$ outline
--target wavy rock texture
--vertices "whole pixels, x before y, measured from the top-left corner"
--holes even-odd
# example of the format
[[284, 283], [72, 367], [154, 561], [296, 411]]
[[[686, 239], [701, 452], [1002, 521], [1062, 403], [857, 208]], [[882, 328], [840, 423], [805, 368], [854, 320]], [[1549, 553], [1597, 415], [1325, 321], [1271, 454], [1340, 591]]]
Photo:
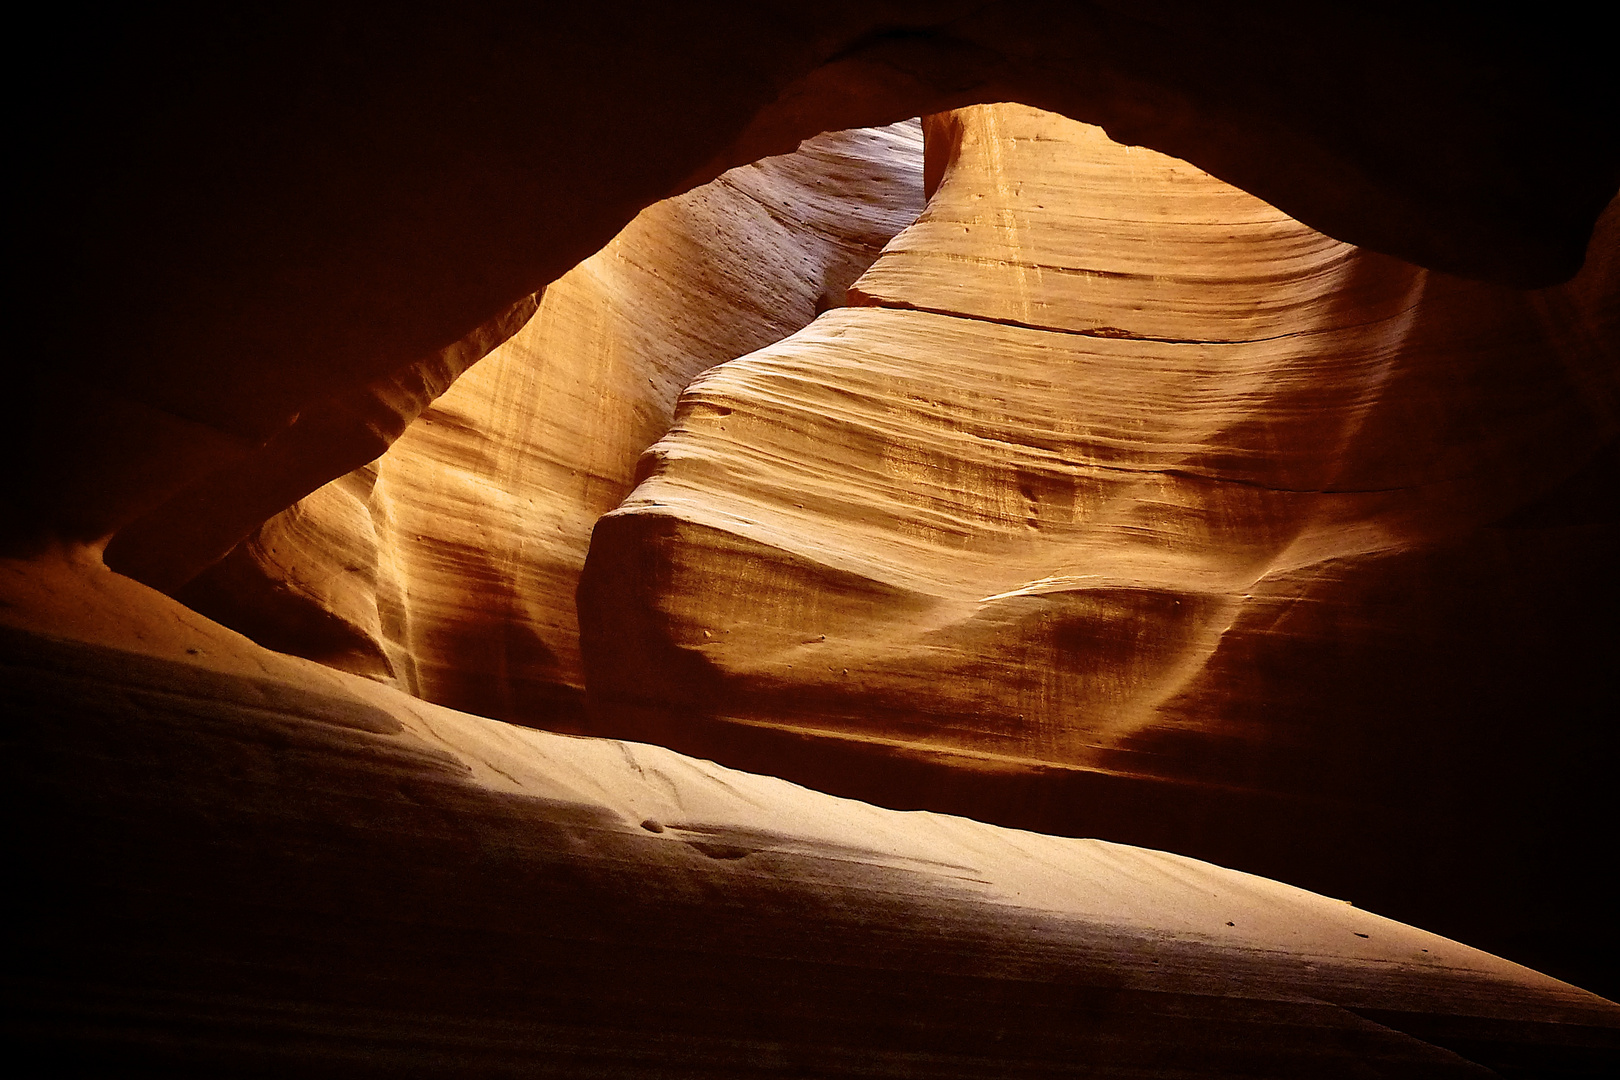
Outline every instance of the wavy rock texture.
[[[1019, 106], [988, 106], [939, 117], [929, 129], [931, 174], [941, 178], [926, 211], [851, 289], [864, 306], [833, 310], [790, 339], [707, 373], [683, 397], [674, 429], [650, 451], [642, 484], [597, 526], [579, 600], [589, 684], [605, 733], [626, 734], [893, 805], [944, 808], [1023, 826], [1149, 842], [1315, 884], [1524, 949], [1552, 930], [1558, 904], [1602, 893], [1584, 859], [1561, 857], [1606, 829], [1596, 765], [1613, 742], [1594, 718], [1614, 696], [1615, 631], [1569, 617], [1580, 601], [1613, 599], [1614, 501], [1580, 486], [1610, 471], [1618, 415], [1612, 211], [1586, 271], [1569, 287], [1528, 294], [1460, 281], [1332, 240], [1183, 162], [1113, 144], [1096, 129]], [[1522, 879], [1528, 866], [1570, 890], [1553, 900]]]
[[0, 559], [0, 699], [8, 717], [7, 793], [41, 828], [11, 832], [8, 864], [29, 880], [9, 951], [7, 1029], [13, 1045], [65, 1072], [207, 1075], [700, 1076], [1172, 1076], [1471, 1077], [1524, 1068], [1536, 1075], [1598, 1075], [1620, 1058], [1620, 1007], [1470, 947], [1302, 890], [1163, 852], [1017, 832], [944, 815], [887, 811], [643, 745], [544, 734], [430, 705], [374, 682], [264, 650], [76, 552], [54, 551], [30, 563]]
[[[269, 511], [368, 458], [531, 298], [657, 201], [813, 134], [996, 101], [1028, 101], [1194, 163], [1332, 235], [1436, 269], [1523, 287], [1571, 281], [1620, 173], [1608, 40], [1573, 9], [1407, 10], [1230, 2], [662, 5], [465, 3], [368, 12], [329, 5], [43, 13], [25, 82], [51, 90], [19, 115], [17, 363], [0, 520], [0, 560], [0, 694], [18, 916], [8, 922], [7, 1036], [62, 1072], [227, 1075], [1482, 1075], [1614, 1075], [1614, 1007], [1479, 953], [1312, 895], [1178, 857], [858, 806], [658, 749], [511, 729], [255, 647], [61, 545], [108, 540], [111, 559], [173, 589]], [[1109, 225], [1022, 195], [1064, 172], [1015, 110], [939, 129], [926, 175], [947, 199], [862, 286], [871, 311], [833, 316], [693, 396], [657, 490], [599, 529], [585, 583], [585, 646], [602, 725], [883, 800], [1164, 848], [1342, 896], [1620, 997], [1612, 904], [1616, 566], [1614, 209], [1570, 286], [1526, 295], [1470, 286], [1329, 243], [1249, 202], [1231, 235], [1143, 245], [1158, 209]], [[417, 476], [351, 473], [221, 565], [210, 596], [285, 645], [481, 709], [567, 714], [579, 686], [565, 599], [527, 591], [571, 582], [578, 540], [532, 527], [507, 478], [560, 465], [542, 449], [514, 465], [457, 424], [519, 412], [467, 403], [410, 430], [450, 463], [445, 497], [406, 496]], [[1157, 184], [1087, 183], [1101, 203], [1227, 206], [1203, 178], [1127, 153]], [[1051, 359], [1047, 402], [981, 380], [1035, 342]], [[596, 300], [640, 313], [658, 290], [625, 269]], [[612, 390], [656, 413], [686, 381], [680, 356], [663, 387]], [[769, 412], [794, 429], [727, 442]], [[1281, 270], [1244, 252], [1294, 242]], [[842, 648], [856, 682], [820, 665]], [[998, 395], [1029, 411], [1014, 431]]]
[[386, 679], [429, 701], [545, 726], [568, 725], [584, 688], [573, 597], [594, 522], [630, 492], [639, 455], [668, 429], [679, 392], [701, 371], [786, 336], [843, 299], [846, 288], [923, 206], [921, 130], [912, 122], [809, 139], [799, 151], [734, 170], [701, 189], [648, 208], [607, 247], [547, 289], [538, 312], [523, 330], [459, 380], [376, 463], [317, 491], [267, 523], [223, 564], [180, 594], [190, 604], [278, 648]]

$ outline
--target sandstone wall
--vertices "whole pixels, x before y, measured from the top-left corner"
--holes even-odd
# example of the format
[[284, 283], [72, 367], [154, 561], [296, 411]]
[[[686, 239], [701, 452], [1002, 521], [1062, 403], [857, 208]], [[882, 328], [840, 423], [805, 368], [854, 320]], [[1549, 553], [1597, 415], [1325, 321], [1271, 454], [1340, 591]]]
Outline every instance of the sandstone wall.
[[[623, 8], [470, 1], [373, 12], [328, 4], [42, 11], [19, 70], [12, 408], [0, 493], [0, 685], [20, 916], [11, 922], [8, 1036], [64, 1071], [221, 1075], [940, 1074], [1414, 1075], [1615, 1074], [1614, 1006], [1381, 915], [1418, 922], [1615, 996], [1620, 961], [1611, 908], [1615, 568], [1614, 217], [1620, 102], [1602, 27], [1578, 10], [1203, 3], [726, 3]], [[510, 376], [404, 426], [527, 315], [524, 307], [654, 202], [817, 134], [1006, 100], [1042, 107], [1196, 164], [1337, 240], [1258, 209], [1194, 221], [1197, 243], [1158, 242], [1159, 208], [1105, 227], [1047, 201], [1019, 161], [1122, 207], [1148, 192], [1041, 159], [1054, 145], [945, 122], [924, 178], [949, 198], [867, 278], [865, 314], [841, 312], [697, 388], [625, 511], [599, 528], [585, 583], [584, 652], [575, 660], [565, 601], [588, 518], [638, 478], [627, 463], [688, 377], [676, 358], [647, 389], [613, 375], [615, 451], [604, 459], [472, 431], [553, 375]], [[554, 736], [440, 708], [379, 683], [575, 725], [581, 660], [597, 694], [590, 723], [888, 802], [1149, 845], [1159, 853], [858, 805], [658, 748]], [[371, 680], [272, 653], [102, 566], [100, 556], [175, 592], [268, 516], [340, 477], [239, 548], [188, 600]], [[680, 310], [655, 278], [620, 267], [588, 287], [608, 309]], [[1126, 154], [1183, 207], [1242, 205], [1195, 173]], [[780, 294], [794, 319], [736, 311], [744, 330], [799, 326], [829, 283]], [[984, 382], [988, 359], [1045, 380], [1032, 395]], [[562, 439], [586, 430], [565, 384], [545, 425]], [[358, 470], [404, 429], [415, 468]], [[540, 473], [568, 499], [531, 518], [523, 490]], [[1537, 292], [1475, 287], [1369, 253]], [[1188, 857], [1316, 888], [1315, 896]], [[820, 259], [790, 224], [777, 239]]]
[[917, 124], [817, 136], [796, 152], [733, 170], [707, 186], [650, 207], [600, 252], [548, 287], [532, 321], [451, 387], [378, 461], [313, 493], [265, 524], [223, 563], [179, 593], [187, 602], [270, 645], [394, 682], [427, 700], [544, 727], [576, 725], [584, 685], [573, 597], [594, 522], [630, 492], [639, 455], [668, 429], [677, 396], [699, 372], [784, 337], [843, 299], [845, 289], [922, 207], [922, 142]]
[[[1519, 913], [1490, 933], [1514, 935], [1597, 885], [1573, 851], [1597, 836], [1608, 726], [1596, 720], [1614, 694], [1614, 629], [1571, 614], [1615, 599], [1613, 465], [1619, 398], [1612, 212], [1586, 271], [1569, 286], [1529, 294], [1463, 281], [1334, 241], [1181, 161], [1111, 143], [1096, 129], [1020, 106], [985, 106], [931, 121], [930, 161], [944, 161], [928, 209], [851, 289], [861, 305], [830, 312], [787, 340], [705, 373], [683, 397], [672, 432], [650, 450], [637, 491], [598, 524], [579, 599], [589, 686], [601, 728], [893, 805], [939, 807], [1041, 830], [1108, 835], [1202, 854], [1439, 919], [1437, 897], [1473, 931], [1464, 894], [1486, 888]], [[1527, 865], [1565, 890], [1556, 902], [1521, 878]]]

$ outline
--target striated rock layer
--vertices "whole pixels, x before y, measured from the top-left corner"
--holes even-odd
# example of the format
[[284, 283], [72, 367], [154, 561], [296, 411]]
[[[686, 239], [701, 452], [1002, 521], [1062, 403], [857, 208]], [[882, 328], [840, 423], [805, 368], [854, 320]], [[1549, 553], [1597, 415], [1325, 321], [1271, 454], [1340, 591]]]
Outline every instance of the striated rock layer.
[[11, 832], [8, 864], [25, 879], [6, 975], [8, 1034], [16, 1048], [65, 1072], [333, 1076], [1075, 1076], [1425, 1077], [1601, 1075], [1620, 1059], [1620, 1006], [1462, 944], [1299, 889], [1163, 852], [1017, 832], [945, 815], [887, 811], [643, 745], [542, 734], [427, 704], [374, 682], [266, 651], [100, 565], [91, 553], [55, 550], [29, 563], [0, 559], [0, 694], [7, 719], [7, 793], [39, 828]]
[[640, 454], [668, 429], [679, 392], [701, 371], [780, 339], [844, 299], [845, 288], [922, 208], [922, 135], [915, 121], [878, 129], [827, 134], [807, 141], [799, 151], [731, 171], [707, 186], [648, 208], [607, 247], [547, 288], [534, 319], [433, 403], [380, 460], [309, 495], [266, 523], [227, 559], [176, 595], [269, 645], [388, 680], [429, 701], [542, 726], [568, 726], [584, 691], [573, 598], [593, 524], [630, 491]]
[[893, 805], [942, 808], [1021, 826], [1152, 843], [1299, 881], [1528, 954], [1584, 963], [1554, 914], [1572, 904], [1599, 921], [1597, 871], [1572, 852], [1610, 843], [1600, 766], [1614, 742], [1598, 718], [1614, 699], [1615, 632], [1572, 613], [1615, 600], [1613, 457], [1620, 407], [1613, 210], [1584, 273], [1567, 287], [1525, 294], [1446, 277], [1330, 239], [1181, 161], [1111, 143], [1099, 130], [1019, 106], [988, 106], [932, 119], [929, 129], [930, 206], [850, 290], [854, 301], [783, 342], [706, 373], [683, 397], [674, 429], [649, 452], [641, 485], [597, 526], [579, 599], [586, 665], [601, 728]]

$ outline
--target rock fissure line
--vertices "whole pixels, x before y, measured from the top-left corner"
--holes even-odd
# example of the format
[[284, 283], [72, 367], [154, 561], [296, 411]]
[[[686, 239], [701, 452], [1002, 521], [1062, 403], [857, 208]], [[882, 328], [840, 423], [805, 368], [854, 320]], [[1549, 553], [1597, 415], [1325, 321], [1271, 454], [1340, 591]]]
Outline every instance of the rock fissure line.
[[858, 285], [850, 291], [859, 300], [851, 306], [868, 307], [907, 311], [1042, 332], [1099, 339], [1139, 341], [1175, 345], [1237, 346], [1334, 334], [1376, 326], [1410, 315], [1422, 305], [1419, 300], [1396, 312], [1364, 322], [1316, 328], [1254, 338], [1211, 339], [1158, 337], [1140, 334], [1113, 327], [1102, 327], [1086, 330], [1035, 323], [1004, 317], [998, 317], [910, 303], [901, 300], [881, 299], [858, 291]]

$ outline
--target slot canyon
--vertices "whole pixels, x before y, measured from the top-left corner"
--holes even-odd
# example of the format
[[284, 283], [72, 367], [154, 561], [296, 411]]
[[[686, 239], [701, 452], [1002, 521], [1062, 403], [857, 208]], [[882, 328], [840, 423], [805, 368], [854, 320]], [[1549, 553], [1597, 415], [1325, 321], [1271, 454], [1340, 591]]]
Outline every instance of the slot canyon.
[[376, 9], [294, 4], [46, 16], [22, 113], [19, 322], [11, 369], [24, 394], [0, 500], [0, 659], [14, 900], [5, 983], [8, 1042], [37, 1075], [731, 1077], [1596, 1077], [1620, 1074], [1614, 731], [1620, 666], [1620, 92], [1601, 30], [1565, 8], [1312, 8], [1264, 2], [590, 5], [475, 2]]

